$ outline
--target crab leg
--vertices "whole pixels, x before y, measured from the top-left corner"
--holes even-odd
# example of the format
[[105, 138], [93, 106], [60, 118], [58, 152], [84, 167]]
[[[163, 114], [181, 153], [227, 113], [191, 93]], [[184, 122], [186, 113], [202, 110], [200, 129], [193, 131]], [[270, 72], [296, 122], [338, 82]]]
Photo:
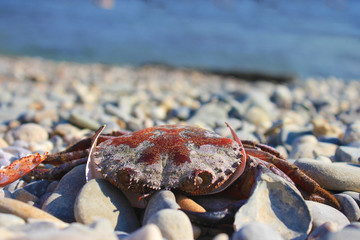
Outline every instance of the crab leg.
[[245, 149], [249, 156], [250, 155], [259, 158], [264, 161], [269, 162], [273, 164], [291, 178], [296, 185], [300, 187], [308, 193], [310, 194], [310, 198], [313, 198], [319, 200], [318, 195], [324, 200], [323, 202], [327, 203], [336, 208], [340, 210], [341, 209], [340, 205], [336, 199], [327, 191], [321, 187], [318, 183], [309, 177], [297, 167], [291, 164], [284, 159], [275, 156], [267, 152], [262, 151], [254, 149]]
[[38, 154], [27, 156], [13, 162], [8, 166], [4, 169], [0, 169], [0, 187], [3, 187], [13, 182], [22, 177], [28, 173], [36, 167], [47, 158], [47, 152], [43, 155]]

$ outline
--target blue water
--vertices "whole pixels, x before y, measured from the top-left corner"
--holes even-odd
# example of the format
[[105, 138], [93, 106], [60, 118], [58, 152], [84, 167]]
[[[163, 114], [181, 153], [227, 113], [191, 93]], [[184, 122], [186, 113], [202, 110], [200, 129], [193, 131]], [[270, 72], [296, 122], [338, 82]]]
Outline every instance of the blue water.
[[170, 65], [213, 69], [258, 71], [262, 72], [295, 74], [301, 77], [314, 76], [334, 76], [347, 79], [360, 79], [360, 0], [325, 0], [321, 1], [305, 0], [238, 0], [191, 0], [174, 1], [162, 0], [117, 0], [112, 10], [106, 10], [98, 7], [89, 0], [0, 0], [0, 54], [39, 56], [52, 59], [86, 62], [98, 62], [116, 64], [137, 65], [150, 62], [165, 63]]

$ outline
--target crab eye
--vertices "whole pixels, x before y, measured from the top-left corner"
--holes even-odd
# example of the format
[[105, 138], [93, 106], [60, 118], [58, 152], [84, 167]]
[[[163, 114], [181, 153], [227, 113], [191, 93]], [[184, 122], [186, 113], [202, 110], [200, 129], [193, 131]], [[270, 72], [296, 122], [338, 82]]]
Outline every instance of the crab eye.
[[128, 168], [124, 168], [120, 170], [119, 171], [117, 177], [120, 184], [124, 185], [125, 186], [129, 186], [133, 178], [134, 172], [136, 172], [132, 169]]
[[195, 185], [200, 187], [201, 188], [205, 188], [212, 184], [213, 175], [209, 172], [205, 171], [198, 172], [198, 170], [195, 174], [194, 183]]

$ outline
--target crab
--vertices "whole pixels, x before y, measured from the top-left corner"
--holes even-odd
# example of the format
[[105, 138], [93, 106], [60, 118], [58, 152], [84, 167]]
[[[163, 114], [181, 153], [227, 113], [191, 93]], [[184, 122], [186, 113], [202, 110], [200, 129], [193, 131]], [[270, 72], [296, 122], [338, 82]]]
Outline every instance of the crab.
[[[11, 163], [7, 168], [0, 170], [0, 187], [5, 186], [27, 174], [43, 179], [54, 179], [59, 178], [75, 166], [86, 163], [86, 179], [103, 178], [127, 194], [133, 206], [138, 207], [144, 204], [140, 202], [144, 197], [162, 189], [178, 191], [190, 196], [199, 195], [226, 194], [236, 199], [246, 199], [251, 193], [251, 189], [254, 182], [253, 171], [258, 166], [266, 167], [274, 173], [281, 176], [295, 185], [302, 193], [304, 198], [325, 203], [340, 210], [340, 205], [334, 197], [313, 180], [295, 166], [291, 164], [278, 152], [272, 147], [250, 141], [240, 141], [234, 130], [227, 124], [231, 132], [233, 139], [223, 137], [211, 131], [196, 127], [177, 125], [169, 125], [157, 126], [133, 132], [120, 131], [109, 134], [100, 134], [105, 126], [101, 127], [92, 138], [85, 139], [70, 147], [65, 151], [53, 155], [43, 154], [36, 154], [24, 157]], [[36, 168], [41, 162], [61, 165], [50, 170]], [[136, 199], [130, 196], [141, 196]]]

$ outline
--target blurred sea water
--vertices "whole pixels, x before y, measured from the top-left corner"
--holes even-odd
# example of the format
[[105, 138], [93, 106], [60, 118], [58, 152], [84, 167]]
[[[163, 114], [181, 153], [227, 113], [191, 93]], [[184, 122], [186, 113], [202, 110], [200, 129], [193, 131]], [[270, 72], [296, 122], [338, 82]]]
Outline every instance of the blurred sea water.
[[109, 10], [100, 8], [88, 0], [63, 0], [59, 1], [37, 0], [0, 0], [0, 54], [37, 56], [58, 60], [128, 65], [138, 65], [146, 63], [158, 63], [195, 68], [238, 71], [248, 71], [272, 73], [294, 74], [300, 77], [317, 76], [326, 77], [333, 76], [346, 79], [360, 79], [360, 0], [325, 0], [321, 1], [301, 0], [286, 1], [282, 0], [210, 0], [182, 1], [152, 0], [145, 1], [137, 0], [116, 0], [113, 8]]

